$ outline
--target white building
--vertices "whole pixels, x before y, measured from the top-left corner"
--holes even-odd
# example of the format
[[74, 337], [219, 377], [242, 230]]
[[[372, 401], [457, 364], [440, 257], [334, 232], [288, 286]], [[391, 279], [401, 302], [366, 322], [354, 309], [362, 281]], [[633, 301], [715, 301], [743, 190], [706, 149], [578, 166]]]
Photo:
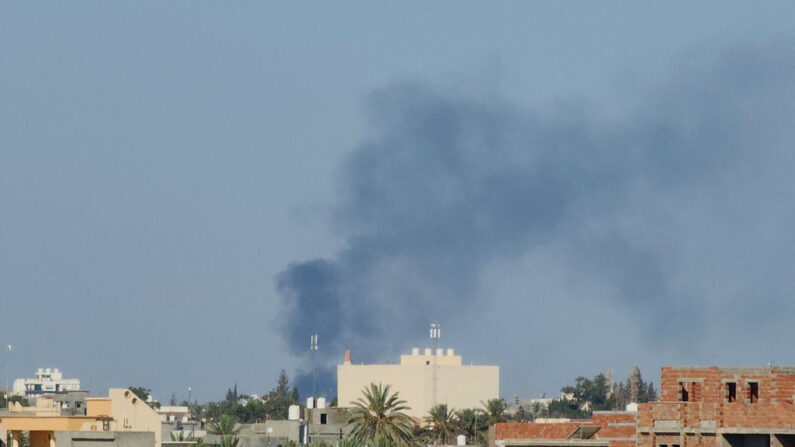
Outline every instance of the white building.
[[189, 422], [189, 408], [186, 406], [161, 406], [157, 411], [161, 418], [161, 422]]
[[435, 353], [427, 347], [422, 355], [419, 348], [413, 348], [411, 355], [401, 355], [399, 364], [353, 364], [350, 351], [346, 351], [343, 364], [338, 366], [338, 399], [340, 408], [351, 407], [353, 402], [362, 396], [362, 391], [372, 383], [392, 386], [390, 392], [399, 392], [400, 399], [405, 400], [409, 409], [404, 412], [410, 416], [420, 418], [426, 417], [430, 408], [437, 404], [445, 404], [457, 410], [467, 408], [480, 408], [483, 402], [499, 397], [499, 367], [495, 365], [463, 365], [461, 355], [455, 355], [453, 349], [437, 349]]
[[20, 378], [15, 380], [13, 384], [13, 393], [17, 395], [23, 395], [30, 398], [37, 397], [47, 394], [65, 393], [69, 391], [80, 391], [80, 381], [77, 379], [63, 379], [62, 373], [57, 369], [45, 368], [47, 369], [40, 368], [36, 371], [35, 378]]

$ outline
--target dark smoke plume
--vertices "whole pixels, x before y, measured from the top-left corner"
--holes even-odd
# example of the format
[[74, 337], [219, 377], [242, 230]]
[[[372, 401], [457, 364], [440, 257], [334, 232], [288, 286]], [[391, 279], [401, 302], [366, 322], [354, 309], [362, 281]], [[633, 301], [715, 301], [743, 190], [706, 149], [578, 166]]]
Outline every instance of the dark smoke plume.
[[[715, 53], [692, 53], [662, 81], [637, 98], [620, 118], [602, 119], [595, 110], [577, 102], [532, 111], [503, 99], [487, 99], [421, 83], [400, 82], [373, 93], [367, 109], [373, 132], [344, 162], [341, 174], [343, 186], [333, 223], [345, 233], [348, 246], [334, 257], [292, 263], [275, 279], [286, 311], [283, 334], [295, 354], [306, 354], [309, 334], [318, 333], [323, 346], [319, 361], [328, 366], [340, 361], [346, 342], [354, 343], [357, 356], [379, 361], [406, 348], [405, 339], [424, 335], [431, 318], [452, 318], [501, 305], [476, 294], [480, 274], [490, 262], [513, 262], [544, 247], [556, 246], [568, 274], [607, 286], [578, 300], [603, 302], [623, 310], [621, 317], [643, 319], [649, 332], [661, 329], [691, 338], [712, 328], [705, 317], [717, 303], [739, 310], [756, 307], [744, 291], [758, 285], [759, 299], [779, 306], [761, 308], [755, 315], [765, 319], [793, 306], [788, 297], [793, 281], [791, 258], [794, 246], [787, 226], [779, 222], [792, 219], [793, 166], [795, 51], [787, 42], [762, 45], [738, 45]], [[748, 257], [764, 267], [745, 272], [730, 254]], [[530, 315], [535, 303], [528, 302], [510, 312]], [[721, 316], [741, 327], [750, 323], [735, 314]], [[772, 244], [758, 233], [765, 230], [781, 244]], [[743, 280], [742, 290], [726, 285]]]

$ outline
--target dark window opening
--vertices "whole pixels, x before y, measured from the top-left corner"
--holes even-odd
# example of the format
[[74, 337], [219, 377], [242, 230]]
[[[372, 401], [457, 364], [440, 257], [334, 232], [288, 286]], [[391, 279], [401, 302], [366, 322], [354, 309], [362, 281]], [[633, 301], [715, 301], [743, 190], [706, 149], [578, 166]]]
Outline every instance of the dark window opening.
[[732, 382], [727, 383], [728, 398], [728, 402], [736, 402], [736, 383]]
[[426, 361], [426, 365], [430, 365], [430, 361]]
[[687, 402], [689, 400], [689, 396], [688, 391], [685, 385], [684, 384], [680, 384], [680, 391], [681, 399], [679, 399], [683, 402]]
[[749, 398], [751, 403], [756, 403], [758, 400], [758, 383], [754, 382], [750, 382], [749, 385]]
[[327, 414], [323, 413], [320, 416], [320, 424], [327, 424]]

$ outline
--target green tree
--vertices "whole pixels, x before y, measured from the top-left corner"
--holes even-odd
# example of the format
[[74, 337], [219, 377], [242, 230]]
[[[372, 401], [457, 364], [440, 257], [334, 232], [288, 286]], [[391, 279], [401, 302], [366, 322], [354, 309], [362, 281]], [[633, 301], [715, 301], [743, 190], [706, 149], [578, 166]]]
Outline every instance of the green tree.
[[390, 443], [387, 440], [384, 436], [380, 435], [375, 435], [377, 436], [373, 439], [367, 442], [366, 446], [369, 447], [391, 447]]
[[231, 416], [227, 414], [221, 414], [218, 419], [208, 423], [208, 433], [220, 436], [221, 440], [219, 445], [222, 447], [236, 447], [240, 441], [237, 435], [240, 431], [240, 427], [235, 419]]
[[537, 418], [542, 415], [542, 411], [545, 410], [540, 402], [532, 402], [530, 410], [534, 421]]
[[151, 395], [151, 389], [146, 388], [142, 387], [131, 386], [127, 388], [136, 395], [141, 400], [148, 403], [149, 399]]
[[[30, 447], [29, 432], [24, 431], [19, 433], [18, 441], [20, 447]], [[7, 431], [6, 436], [6, 442], [5, 440], [7, 446], [12, 445], [13, 436], [11, 431]]]
[[456, 411], [455, 432], [466, 435], [468, 440], [476, 440], [478, 437], [480, 432], [487, 430], [486, 418], [482, 416], [480, 411], [475, 409], [464, 409]]
[[[300, 402], [300, 399], [298, 390], [296, 386], [294, 386], [291, 395], [291, 402], [296, 403]], [[333, 401], [332, 400], [333, 405], [331, 406], [336, 406], [336, 395]]]
[[286, 397], [289, 392], [289, 379], [284, 369], [282, 369], [277, 380], [277, 386], [273, 391], [277, 397]]
[[614, 394], [613, 392], [615, 402], [612, 409], [619, 410], [625, 409], [627, 404], [634, 402], [641, 403], [652, 402], [658, 400], [658, 395], [652, 382], [644, 382], [639, 369], [636, 365], [632, 370], [626, 382], [619, 382], [613, 386]]
[[520, 405], [514, 416], [514, 419], [519, 422], [523, 422], [527, 420], [527, 416], [524, 405]]
[[448, 407], [446, 404], [438, 404], [430, 409], [428, 420], [432, 427], [431, 430], [434, 436], [434, 440], [444, 445], [447, 444], [448, 439], [452, 439], [455, 434], [456, 415], [453, 409]]
[[648, 386], [642, 400], [641, 399], [641, 403], [652, 402], [656, 401], [658, 398], [657, 391], [656, 391], [652, 382], [648, 382]]
[[194, 436], [193, 432], [187, 432], [182, 430], [180, 431], [174, 431], [170, 432], [171, 441], [176, 441], [185, 442], [183, 441], [191, 442], [195, 442], [194, 447], [205, 447], [207, 444], [204, 443], [202, 438]]
[[587, 412], [581, 410], [580, 404], [575, 400], [570, 400], [564, 397], [564, 398], [552, 400], [548, 405], [547, 410], [550, 417], [557, 418], [569, 418], [573, 419], [584, 418], [588, 416]]
[[276, 387], [271, 390], [263, 399], [264, 404], [264, 416], [271, 419], [287, 419], [289, 406], [299, 404], [299, 397], [297, 388], [293, 387], [291, 392], [289, 385], [289, 379], [285, 371], [281, 370], [278, 378]]
[[237, 402], [238, 398], [237, 383], [235, 383], [234, 388], [229, 388], [227, 392], [225, 400], [231, 402]]
[[351, 436], [359, 445], [375, 440], [378, 435], [391, 446], [409, 446], [414, 444], [412, 431], [415, 426], [411, 419], [404, 411], [410, 409], [405, 405], [405, 401], [399, 399], [399, 393], [390, 394], [390, 385], [385, 385], [372, 383], [362, 391], [363, 396], [355, 401], [347, 423], [352, 426]]
[[14, 402], [19, 403], [23, 406], [30, 406], [29, 401], [24, 396], [12, 395], [7, 398], [5, 392], [0, 391], [0, 408], [4, 409], [9, 406], [9, 402], [14, 403]]
[[588, 417], [594, 411], [614, 410], [616, 403], [616, 396], [611, 393], [611, 386], [603, 374], [599, 374], [591, 380], [581, 376], [577, 378], [575, 386], [566, 386], [561, 389], [562, 392], [572, 396], [583, 416]]
[[505, 412], [507, 407], [507, 404], [504, 399], [495, 398], [489, 400], [486, 402], [481, 401], [483, 408], [479, 409], [484, 416], [486, 424], [490, 426], [500, 422], [505, 422], [506, 418]]
[[426, 426], [424, 427], [420, 425], [415, 425], [412, 431], [412, 438], [415, 445], [425, 446], [433, 444], [434, 440], [434, 436], [430, 428]]

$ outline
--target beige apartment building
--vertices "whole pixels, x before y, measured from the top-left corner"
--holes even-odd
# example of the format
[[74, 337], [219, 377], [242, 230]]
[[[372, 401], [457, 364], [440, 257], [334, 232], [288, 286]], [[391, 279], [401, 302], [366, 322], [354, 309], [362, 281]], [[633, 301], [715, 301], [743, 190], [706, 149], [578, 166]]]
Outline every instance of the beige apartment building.
[[419, 348], [414, 348], [411, 355], [401, 355], [399, 364], [353, 364], [349, 349], [345, 355], [345, 359], [342, 365], [338, 365], [338, 407], [352, 407], [352, 402], [362, 396], [362, 390], [371, 383], [390, 384], [392, 390], [400, 393], [400, 398], [406, 401], [411, 410], [406, 412], [412, 417], [423, 418], [427, 416], [430, 408], [437, 404], [445, 404], [456, 409], [477, 408], [483, 406], [480, 402], [499, 397], [499, 366], [481, 365], [463, 365], [461, 356], [454, 353], [453, 349], [437, 349], [435, 353], [426, 348], [422, 354]]
[[20, 434], [27, 431], [31, 447], [161, 447], [161, 420], [158, 414], [128, 389], [110, 389], [108, 397], [86, 398], [86, 415], [63, 414], [62, 409], [55, 405], [51, 396], [38, 397], [35, 407], [24, 407], [17, 403], [11, 405], [8, 412], [0, 415], [0, 434], [11, 433], [11, 447], [20, 447]]

